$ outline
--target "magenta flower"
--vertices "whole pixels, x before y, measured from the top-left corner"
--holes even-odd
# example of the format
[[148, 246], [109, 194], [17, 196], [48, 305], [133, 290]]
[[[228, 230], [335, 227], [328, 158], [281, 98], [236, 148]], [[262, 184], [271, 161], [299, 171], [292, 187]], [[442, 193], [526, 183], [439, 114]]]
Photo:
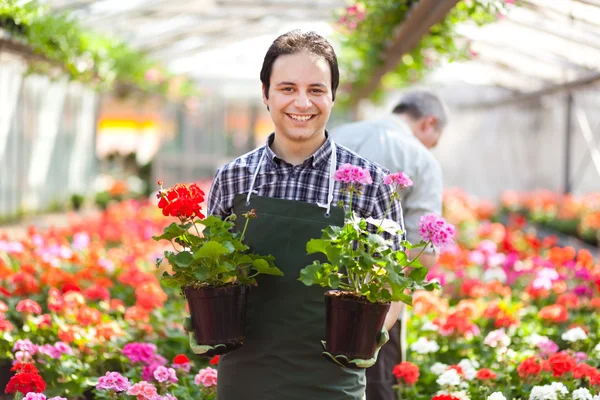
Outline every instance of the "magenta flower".
[[99, 378], [98, 384], [96, 385], [96, 389], [101, 390], [113, 390], [116, 392], [121, 392], [125, 391], [129, 389], [131, 385], [128, 379], [117, 372], [106, 372], [105, 376]]
[[547, 357], [559, 351], [559, 346], [553, 341], [549, 339], [545, 340], [538, 343], [537, 346], [540, 350], [540, 356], [543, 357]]
[[148, 364], [154, 361], [156, 357], [155, 352], [157, 348], [154, 344], [148, 343], [129, 343], [122, 348], [122, 354], [129, 358], [133, 363], [138, 362]]
[[420, 234], [426, 242], [430, 242], [437, 247], [443, 247], [453, 243], [453, 238], [456, 232], [455, 227], [443, 218], [434, 214], [428, 214], [420, 218]]
[[162, 383], [168, 381], [175, 383], [178, 382], [178, 378], [177, 378], [175, 370], [172, 368], [168, 368], [164, 366], [158, 366], [154, 371], [153, 373], [154, 377], [158, 382]]
[[66, 398], [59, 396], [54, 396], [56, 397], [48, 398], [48, 400], [67, 400]]
[[194, 383], [198, 386], [202, 385], [205, 387], [211, 387], [217, 385], [217, 370], [209, 367], [200, 370], [194, 379]]
[[36, 354], [38, 350], [38, 346], [34, 344], [28, 339], [18, 339], [13, 346], [13, 351], [23, 351], [29, 353], [30, 355], [34, 355]]
[[403, 172], [397, 172], [399, 173], [390, 174], [384, 177], [383, 182], [387, 185], [396, 185], [396, 189], [400, 189], [412, 186], [413, 182], [409, 176]]
[[348, 184], [370, 184], [373, 182], [371, 177], [369, 171], [360, 167], [352, 165], [347, 163], [343, 165], [335, 172], [334, 177], [335, 180]]
[[53, 346], [49, 344], [44, 344], [46, 345], [39, 346], [38, 349], [38, 354], [43, 354], [49, 356], [49, 357], [54, 359], [58, 359], [61, 357], [62, 353]]
[[130, 387], [127, 391], [128, 395], [136, 396], [138, 400], [154, 400], [158, 395], [156, 387], [145, 381], [140, 382], [135, 384]]

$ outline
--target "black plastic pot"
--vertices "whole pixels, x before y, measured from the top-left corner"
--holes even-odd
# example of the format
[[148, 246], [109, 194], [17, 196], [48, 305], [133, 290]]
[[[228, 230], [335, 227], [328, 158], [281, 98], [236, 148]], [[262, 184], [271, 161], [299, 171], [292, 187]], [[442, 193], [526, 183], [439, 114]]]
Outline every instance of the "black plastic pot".
[[325, 294], [326, 300], [326, 351], [336, 356], [343, 355], [351, 359], [369, 359], [373, 357], [377, 346], [378, 336], [384, 324], [386, 315], [390, 308], [390, 303], [370, 303], [366, 299], [360, 298], [337, 291], [329, 291]]
[[204, 345], [225, 345], [217, 348], [210, 355], [227, 353], [242, 346], [245, 338], [245, 325], [247, 298], [250, 286], [240, 285], [222, 287], [184, 288], [184, 293], [189, 306], [193, 329], [198, 343]]

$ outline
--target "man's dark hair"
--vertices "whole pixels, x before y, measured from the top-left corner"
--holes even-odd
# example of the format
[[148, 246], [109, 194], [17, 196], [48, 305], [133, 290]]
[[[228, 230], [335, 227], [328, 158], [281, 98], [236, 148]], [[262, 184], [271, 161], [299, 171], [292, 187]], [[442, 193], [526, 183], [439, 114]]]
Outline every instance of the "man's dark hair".
[[447, 108], [443, 101], [435, 94], [427, 90], [413, 90], [404, 94], [399, 101], [392, 112], [399, 115], [407, 115], [415, 120], [428, 116], [433, 116], [437, 118], [437, 126], [442, 129], [448, 124], [448, 113]]
[[272, 44], [265, 55], [260, 75], [260, 78], [265, 88], [265, 97], [268, 97], [270, 85], [270, 78], [272, 71], [272, 67], [275, 61], [279, 56], [299, 53], [305, 51], [311, 54], [322, 57], [326, 60], [329, 65], [331, 73], [332, 95], [332, 99], [335, 100], [336, 91], [339, 84], [339, 69], [336, 55], [334, 50], [330, 43], [322, 36], [314, 32], [302, 32], [299, 30], [293, 30], [278, 37]]

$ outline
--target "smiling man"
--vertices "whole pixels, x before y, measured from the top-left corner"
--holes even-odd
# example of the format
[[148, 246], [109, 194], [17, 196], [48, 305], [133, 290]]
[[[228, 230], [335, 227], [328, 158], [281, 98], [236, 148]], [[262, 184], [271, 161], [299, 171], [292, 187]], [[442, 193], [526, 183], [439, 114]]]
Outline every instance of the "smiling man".
[[[242, 348], [222, 356], [219, 364], [217, 398], [221, 400], [307, 400], [361, 400], [365, 392], [364, 370], [342, 368], [323, 359], [320, 342], [325, 336], [324, 288], [316, 286], [307, 287], [298, 280], [300, 270], [314, 261], [315, 255], [306, 255], [306, 242], [321, 235], [321, 230], [330, 225], [344, 225], [344, 210], [335, 206], [340, 199], [348, 205], [348, 198], [339, 194], [340, 185], [334, 181], [333, 174], [340, 165], [348, 163], [367, 169], [373, 178], [373, 184], [364, 186], [362, 195], [352, 203], [353, 210], [363, 217], [382, 218], [390, 205], [388, 217], [402, 224], [402, 212], [399, 202], [390, 203], [390, 188], [381, 182], [388, 171], [341, 146], [337, 146], [328, 136], [325, 127], [330, 116], [339, 82], [339, 72], [335, 52], [327, 40], [317, 34], [292, 31], [277, 38], [266, 53], [261, 73], [263, 100], [270, 113], [275, 129], [265, 145], [232, 161], [218, 170], [209, 195], [208, 213], [224, 216], [234, 213], [238, 216], [254, 208], [258, 218], [251, 221], [247, 228], [245, 241], [255, 253], [274, 255], [277, 266], [285, 273], [283, 277], [257, 276], [258, 286], [253, 288], [248, 300], [246, 339]], [[390, 329], [399, 315], [400, 307], [394, 304], [386, 320], [386, 327]], [[238, 217], [236, 223], [240, 228], [246, 221]]]

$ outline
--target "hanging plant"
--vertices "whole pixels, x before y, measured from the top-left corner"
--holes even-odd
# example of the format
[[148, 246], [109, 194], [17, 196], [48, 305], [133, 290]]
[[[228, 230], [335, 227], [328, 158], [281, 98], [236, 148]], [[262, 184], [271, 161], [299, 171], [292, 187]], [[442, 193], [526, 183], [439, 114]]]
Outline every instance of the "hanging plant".
[[[172, 99], [181, 99], [194, 94], [193, 85], [186, 77], [170, 75], [165, 68], [158, 64], [146, 54], [132, 48], [120, 40], [86, 30], [68, 12], [54, 13], [46, 6], [42, 6], [35, 1], [25, 2], [15, 0], [4, 0], [0, 5], [0, 28], [9, 34], [12, 40], [26, 44], [36, 54], [42, 55], [53, 64], [59, 64], [71, 79], [87, 83], [100, 90], [112, 90], [118, 85], [130, 93], [132, 88], [138, 88], [140, 93], [164, 95]], [[53, 76], [52, 68], [47, 63], [36, 61], [31, 63], [31, 71]]]
[[[336, 26], [338, 33], [337, 38], [341, 46], [339, 61], [343, 76], [342, 81], [348, 83], [336, 100], [344, 106], [348, 106], [352, 102], [359, 99], [351, 98], [352, 93], [358, 89], [366, 86], [375, 70], [383, 64], [382, 58], [396, 29], [407, 19], [409, 11], [420, 0], [364, 0], [338, 11]], [[371, 93], [370, 98], [375, 101], [380, 100], [386, 88], [406, 86], [421, 79], [426, 72], [447, 61], [465, 60], [472, 56], [469, 42], [461, 39], [456, 32], [456, 26], [469, 21], [481, 25], [496, 21], [507, 9], [507, 4], [514, 4], [515, 0], [462, 0], [450, 11], [440, 23], [433, 26], [427, 35], [423, 36], [417, 46], [403, 56], [395, 68], [384, 75], [378, 88]]]

